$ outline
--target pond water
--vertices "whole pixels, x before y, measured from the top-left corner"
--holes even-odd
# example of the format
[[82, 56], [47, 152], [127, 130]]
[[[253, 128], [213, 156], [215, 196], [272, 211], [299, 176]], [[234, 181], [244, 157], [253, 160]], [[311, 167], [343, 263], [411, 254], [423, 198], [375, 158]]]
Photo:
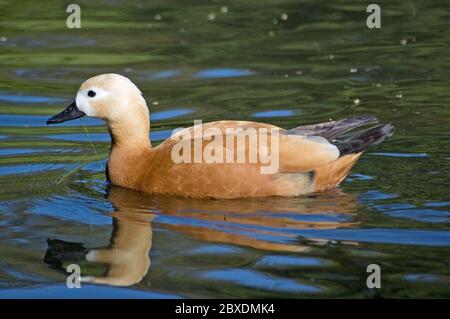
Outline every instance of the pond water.
[[[0, 19], [0, 297], [77, 297], [145, 298], [246, 297], [450, 297], [450, 103], [449, 4], [445, 1], [381, 1], [382, 29], [368, 29], [365, 24], [367, 15], [365, 1], [219, 1], [79, 1], [82, 12], [82, 29], [66, 29], [66, 0], [42, 2], [31, 1], [1, 1]], [[287, 128], [368, 113], [396, 126], [395, 135], [366, 152], [340, 187], [332, 191], [298, 198], [268, 198], [233, 200], [198, 200], [146, 195], [107, 185], [103, 170], [109, 149], [109, 137], [102, 121], [86, 118], [47, 128], [45, 120], [69, 104], [82, 81], [98, 73], [116, 72], [128, 76], [141, 88], [151, 110], [152, 140], [155, 145], [169, 136], [174, 128], [192, 125], [194, 120], [244, 119], [272, 123]], [[82, 283], [82, 289], [66, 289], [66, 265], [77, 263], [93, 283]], [[382, 269], [381, 289], [367, 289], [368, 264], [378, 264]]]

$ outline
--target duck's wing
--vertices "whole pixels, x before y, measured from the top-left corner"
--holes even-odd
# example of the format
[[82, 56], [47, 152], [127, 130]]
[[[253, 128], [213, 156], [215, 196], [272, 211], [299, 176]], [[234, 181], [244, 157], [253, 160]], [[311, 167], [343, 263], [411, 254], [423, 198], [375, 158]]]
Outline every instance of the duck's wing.
[[[303, 172], [310, 171], [327, 164], [335, 160], [339, 157], [339, 151], [337, 147], [324, 138], [320, 136], [300, 134], [295, 134], [270, 124], [242, 121], [220, 121], [203, 124], [201, 133], [203, 137], [207, 135], [209, 131], [217, 130], [224, 134], [223, 140], [218, 141], [216, 140], [211, 141], [206, 139], [202, 145], [203, 149], [209, 143], [216, 143], [216, 147], [222, 147], [225, 154], [227, 150], [226, 139], [231, 135], [236, 135], [237, 129], [243, 129], [249, 135], [255, 134], [258, 135], [258, 141], [261, 141], [260, 136], [262, 134], [268, 133], [266, 140], [268, 148], [267, 154], [274, 160], [276, 151], [278, 154], [280, 172]], [[194, 142], [199, 136], [195, 137], [195, 127], [189, 127], [178, 132], [165, 142], [158, 147], [171, 149], [174, 142], [178, 140], [182, 134], [184, 140], [188, 137], [194, 149]], [[245, 152], [245, 158], [249, 158], [247, 147], [243, 147], [233, 143], [235, 149], [234, 152], [236, 158], [238, 153]], [[277, 138], [278, 150], [271, 140], [271, 135], [276, 131], [280, 139]], [[266, 155], [258, 153], [259, 158]], [[233, 128], [234, 132], [226, 131]], [[258, 152], [262, 150], [258, 148]], [[248, 130], [250, 128], [254, 131]]]
[[280, 172], [306, 172], [311, 171], [328, 164], [339, 158], [340, 153], [338, 148], [326, 139], [320, 136], [309, 135], [296, 135], [290, 134], [286, 131], [280, 137], [280, 148], [279, 150]]
[[284, 129], [271, 124], [248, 121], [222, 120], [223, 121], [217, 121], [205, 123], [200, 123], [200, 126], [196, 125], [178, 130], [171, 136], [174, 137], [181, 135], [188, 136], [190, 135], [194, 137], [196, 128], [201, 128], [201, 132], [204, 134], [208, 134], [209, 129], [211, 133], [214, 130], [219, 130], [225, 134], [227, 133], [227, 130], [238, 132], [241, 130], [248, 132], [250, 128], [251, 129], [258, 130], [263, 128], [268, 130], [275, 129], [284, 131]]
[[353, 129], [369, 124], [378, 123], [378, 119], [373, 116], [360, 116], [356, 117], [348, 118], [336, 121], [332, 121], [310, 125], [301, 126], [285, 131], [289, 134], [298, 135], [317, 136], [321, 136], [326, 139], [330, 141], [347, 132]]
[[[373, 116], [359, 116], [340, 120], [298, 127], [284, 132], [289, 136], [298, 136], [303, 138], [301, 147], [303, 152], [312, 152], [306, 157], [309, 159], [317, 159], [317, 164], [313, 169], [332, 162], [338, 158], [348, 154], [355, 154], [360, 153], [367, 149], [369, 146], [377, 144], [393, 134], [394, 127], [390, 124], [380, 124], [361, 131], [361, 130], [354, 133], [345, 134], [352, 130], [368, 124], [378, 123], [378, 119]], [[302, 166], [305, 162], [312, 165], [308, 166], [313, 168], [313, 163], [308, 160], [302, 160]], [[318, 142], [321, 146], [313, 142]], [[327, 159], [329, 163], [324, 163]]]

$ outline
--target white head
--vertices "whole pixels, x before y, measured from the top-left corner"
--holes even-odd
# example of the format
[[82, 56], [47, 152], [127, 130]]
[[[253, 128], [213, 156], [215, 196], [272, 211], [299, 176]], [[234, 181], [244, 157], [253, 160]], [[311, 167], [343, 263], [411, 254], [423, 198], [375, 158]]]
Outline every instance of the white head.
[[75, 102], [79, 110], [89, 116], [100, 118], [109, 121], [119, 120], [130, 113], [139, 112], [148, 117], [148, 110], [144, 99], [141, 92], [134, 83], [127, 78], [117, 74], [103, 74], [91, 78], [85, 81], [81, 86], [77, 93]]
[[144, 131], [147, 140], [149, 129], [149, 112], [145, 100], [137, 86], [126, 77], [116, 74], [103, 74], [91, 78], [85, 81], [80, 87], [77, 93], [75, 101], [62, 112], [49, 119], [46, 124], [59, 123], [85, 116], [100, 118], [106, 121], [111, 133], [115, 138], [127, 135], [135, 136], [137, 134], [142, 135]]

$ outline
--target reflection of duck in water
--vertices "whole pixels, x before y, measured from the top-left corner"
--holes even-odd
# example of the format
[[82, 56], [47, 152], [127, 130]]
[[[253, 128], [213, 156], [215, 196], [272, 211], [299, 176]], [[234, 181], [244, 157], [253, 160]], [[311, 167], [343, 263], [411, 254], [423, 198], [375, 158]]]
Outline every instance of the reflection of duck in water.
[[101, 276], [82, 276], [80, 281], [84, 282], [113, 285], [116, 286], [127, 286], [135, 284], [141, 281], [148, 271], [150, 264], [149, 251], [152, 244], [152, 228], [151, 223], [153, 219], [154, 215], [146, 211], [139, 210], [135, 204], [139, 194], [117, 187], [112, 187], [107, 198], [114, 204], [116, 210], [111, 214], [113, 218], [113, 229], [109, 245], [105, 247], [92, 249], [88, 250], [80, 244], [51, 239], [48, 240], [49, 248], [44, 261], [52, 266], [61, 270], [64, 259], [71, 259], [74, 264], [77, 258], [82, 263], [85, 261], [106, 265], [106, 272]]
[[[63, 272], [68, 264], [75, 263], [81, 265], [83, 282], [123, 286], [133, 285], [141, 281], [148, 271], [150, 264], [149, 252], [152, 245], [152, 224], [184, 234], [191, 238], [203, 241], [236, 245], [271, 251], [300, 252], [309, 250], [310, 246], [301, 243], [294, 233], [283, 232], [284, 229], [304, 229], [311, 228], [332, 229], [342, 227], [352, 227], [359, 223], [350, 219], [357, 208], [355, 197], [342, 193], [337, 190], [312, 197], [294, 198], [279, 198], [224, 200], [201, 200], [150, 195], [115, 186], [110, 186], [108, 197], [116, 209], [112, 214], [113, 220], [113, 228], [109, 246], [87, 250], [82, 244], [66, 242], [54, 239], [48, 239], [49, 246], [44, 261], [52, 267]], [[176, 223], [158, 223], [158, 216], [177, 219]], [[289, 239], [284, 242], [270, 240], [272, 236], [281, 236]], [[196, 220], [193, 224], [185, 223], [185, 219]], [[346, 217], [342, 219], [335, 219], [337, 215]], [[310, 216], [316, 217], [309, 221]], [[102, 264], [106, 269], [101, 268]]]
[[[172, 224], [168, 227], [179, 232], [185, 233], [193, 238], [205, 241], [211, 241], [238, 245], [272, 251], [290, 251], [295, 252], [308, 251], [309, 247], [296, 242], [297, 235], [283, 231], [287, 229], [332, 229], [344, 227], [353, 227], [359, 223], [351, 220], [357, 205], [355, 197], [336, 189], [310, 197], [292, 198], [280, 198], [217, 200], [208, 200], [166, 197], [154, 197], [159, 211], [166, 215], [173, 216], [183, 219], [192, 219], [206, 223], [215, 223], [209, 227], [202, 225]], [[293, 245], [264, 239], [265, 235], [272, 236], [292, 237]], [[334, 218], [340, 216], [345, 218]]]

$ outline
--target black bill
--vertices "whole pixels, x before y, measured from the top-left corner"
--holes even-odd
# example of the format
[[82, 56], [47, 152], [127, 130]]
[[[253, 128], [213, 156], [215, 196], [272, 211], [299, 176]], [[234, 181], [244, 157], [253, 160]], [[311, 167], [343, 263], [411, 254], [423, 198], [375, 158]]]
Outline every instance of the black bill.
[[59, 113], [47, 120], [47, 125], [50, 124], [55, 124], [79, 118], [85, 115], [85, 113], [84, 113], [78, 109], [75, 101], [69, 105], [65, 110], [60, 113]]

